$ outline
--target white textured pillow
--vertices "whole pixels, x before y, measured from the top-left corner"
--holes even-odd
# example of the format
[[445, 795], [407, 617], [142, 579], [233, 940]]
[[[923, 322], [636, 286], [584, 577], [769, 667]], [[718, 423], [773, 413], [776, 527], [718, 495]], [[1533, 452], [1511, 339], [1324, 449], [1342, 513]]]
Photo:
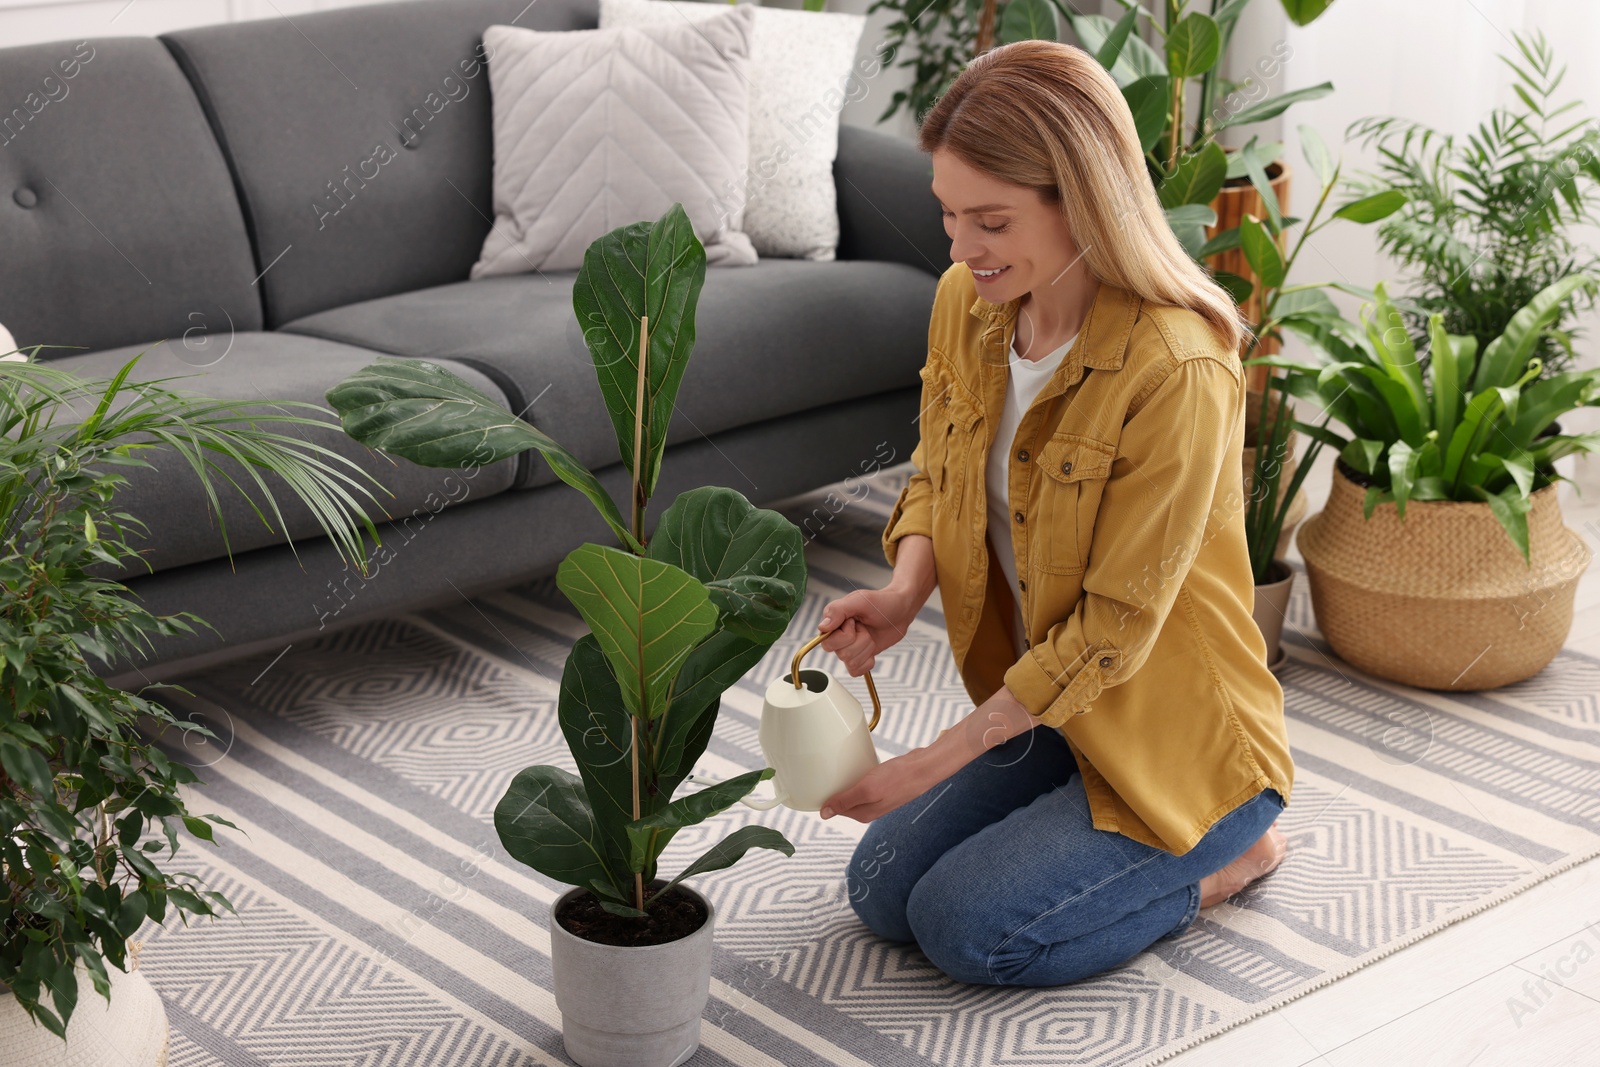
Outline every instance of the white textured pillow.
[[[838, 147], [839, 112], [846, 102], [846, 80], [851, 75], [865, 18], [860, 15], [764, 8], [757, 8], [750, 73], [750, 132], [748, 191], [742, 228], [761, 255], [833, 260], [839, 241], [839, 226], [833, 169]], [[600, 0], [600, 27], [657, 25], [714, 19], [728, 9], [724, 4], [673, 0]]]
[[484, 31], [493, 111], [493, 199], [496, 219], [469, 277], [579, 268], [588, 245], [616, 227], [660, 217], [674, 201], [682, 203], [711, 265], [755, 264], [758, 254], [740, 228], [748, 159], [747, 78], [754, 12], [734, 6], [705, 23], [551, 32], [495, 24]]

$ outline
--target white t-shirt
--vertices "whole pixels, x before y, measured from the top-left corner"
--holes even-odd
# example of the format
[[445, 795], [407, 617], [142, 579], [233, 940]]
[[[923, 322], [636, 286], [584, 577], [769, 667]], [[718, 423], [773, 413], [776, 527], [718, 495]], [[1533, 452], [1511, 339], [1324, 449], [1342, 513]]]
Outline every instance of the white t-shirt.
[[1014, 642], [1019, 657], [1027, 650], [1027, 641], [1021, 616], [1016, 561], [1011, 539], [1013, 519], [1007, 491], [1008, 470], [1015, 461], [1014, 439], [1022, 418], [1038, 393], [1051, 377], [1076, 339], [1075, 336], [1037, 361], [1018, 357], [1013, 337], [1008, 363], [1008, 387], [995, 438], [987, 459], [986, 480], [989, 537], [1003, 570], [1017, 608], [1013, 614]]

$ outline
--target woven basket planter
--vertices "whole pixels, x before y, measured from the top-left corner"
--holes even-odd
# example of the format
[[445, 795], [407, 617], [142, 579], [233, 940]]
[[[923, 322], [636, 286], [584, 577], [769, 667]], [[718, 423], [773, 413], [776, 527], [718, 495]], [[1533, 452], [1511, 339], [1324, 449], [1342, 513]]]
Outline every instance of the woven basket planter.
[[1362, 516], [1365, 490], [1339, 460], [1327, 506], [1304, 522], [1297, 542], [1305, 561], [1317, 624], [1340, 657], [1369, 674], [1416, 687], [1443, 690], [1482, 690], [1518, 682], [1539, 672], [1563, 645], [1571, 627], [1575, 591], [1591, 555], [1586, 543], [1563, 525], [1555, 483], [1533, 493], [1528, 519], [1531, 566], [1526, 563], [1485, 503], [1411, 500], [1402, 524], [1394, 502], [1377, 505], [1369, 521]]

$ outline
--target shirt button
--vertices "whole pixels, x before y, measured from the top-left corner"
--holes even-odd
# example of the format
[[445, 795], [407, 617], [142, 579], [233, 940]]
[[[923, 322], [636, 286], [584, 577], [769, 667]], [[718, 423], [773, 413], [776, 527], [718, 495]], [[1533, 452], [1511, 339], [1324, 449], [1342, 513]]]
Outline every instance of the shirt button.
[[1026, 585], [1025, 580], [1019, 578], [1019, 591], [1026, 591]]
[[1019, 511], [1014, 514], [1015, 521], [1020, 524], [1025, 523], [1025, 515]]
[[1104, 656], [1099, 661], [1099, 665], [1102, 667], [1109, 668], [1112, 664], [1113, 660], [1112, 657]]
[[949, 406], [949, 396], [944, 396], [941, 401], [942, 406], [947, 407]]
[[1026, 448], [1018, 452], [1017, 457], [1018, 461], [1024, 463], [1028, 462], [1030, 455]]
[[1073, 465], [1071, 461], [1065, 461], [1062, 465], [1062, 474], [1070, 474], [1072, 470]]

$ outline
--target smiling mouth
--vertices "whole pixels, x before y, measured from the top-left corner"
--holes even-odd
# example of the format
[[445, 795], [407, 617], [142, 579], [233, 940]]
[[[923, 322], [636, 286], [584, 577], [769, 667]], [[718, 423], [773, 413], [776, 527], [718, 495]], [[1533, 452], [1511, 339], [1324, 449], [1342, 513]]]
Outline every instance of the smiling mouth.
[[1009, 269], [1009, 265], [1007, 266], [990, 270], [981, 270], [974, 268], [970, 268], [975, 279], [982, 281], [988, 281], [993, 280]]

